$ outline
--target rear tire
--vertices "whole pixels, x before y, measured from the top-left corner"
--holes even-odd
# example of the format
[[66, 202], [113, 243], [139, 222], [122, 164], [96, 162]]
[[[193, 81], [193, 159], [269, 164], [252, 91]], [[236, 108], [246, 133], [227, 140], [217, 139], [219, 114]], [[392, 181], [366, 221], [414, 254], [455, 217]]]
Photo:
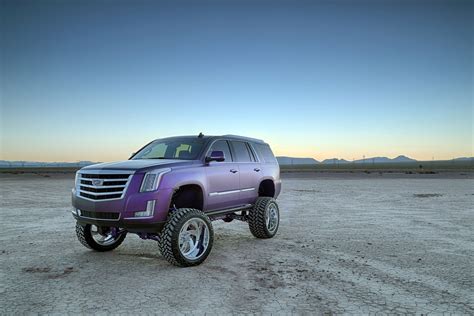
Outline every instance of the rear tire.
[[167, 261], [174, 265], [182, 267], [196, 266], [202, 263], [207, 257], [212, 249], [213, 241], [213, 230], [211, 222], [208, 216], [198, 209], [186, 208], [181, 208], [169, 214], [169, 218], [162, 231], [158, 242], [159, 248], [162, 255]]
[[248, 221], [250, 230], [253, 235], [258, 238], [271, 238], [277, 233], [279, 226], [279, 210], [277, 202], [273, 198], [269, 197], [259, 197], [253, 207], [249, 212], [248, 217]]
[[114, 238], [111, 232], [101, 234], [99, 232], [99, 227], [90, 224], [82, 225], [80, 223], [76, 223], [76, 233], [77, 237], [81, 244], [90, 249], [101, 252], [110, 251], [116, 248], [121, 245], [124, 240], [126, 236], [126, 231], [115, 237]]

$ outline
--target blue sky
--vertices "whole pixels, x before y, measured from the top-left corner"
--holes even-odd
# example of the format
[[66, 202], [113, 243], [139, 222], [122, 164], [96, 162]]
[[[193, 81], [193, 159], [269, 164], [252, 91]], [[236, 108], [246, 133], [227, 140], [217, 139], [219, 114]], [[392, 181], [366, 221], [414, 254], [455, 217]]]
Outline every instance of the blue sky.
[[404, 154], [419, 159], [449, 159], [453, 157], [473, 155], [473, 64], [474, 12], [473, 1], [261, 1], [205, 1], [198, 3], [179, 1], [1, 1], [1, 159], [20, 160], [63, 161], [89, 160], [104, 161], [125, 159], [133, 151], [154, 138], [184, 134], [239, 134], [266, 139], [277, 154], [312, 157], [319, 159], [338, 157], [347, 159]]

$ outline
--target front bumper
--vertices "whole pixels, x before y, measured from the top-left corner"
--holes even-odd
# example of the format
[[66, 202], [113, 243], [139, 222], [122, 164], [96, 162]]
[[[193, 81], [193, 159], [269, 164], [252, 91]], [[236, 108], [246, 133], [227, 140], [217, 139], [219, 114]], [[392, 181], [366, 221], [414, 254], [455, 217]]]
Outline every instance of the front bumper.
[[[80, 224], [93, 224], [99, 226], [110, 226], [123, 228], [131, 232], [139, 232], [156, 233], [160, 231], [166, 221], [173, 192], [173, 189], [162, 189], [151, 192], [138, 192], [143, 176], [135, 176], [132, 180], [123, 198], [119, 199], [101, 201], [99, 200], [95, 201], [78, 196], [74, 189], [72, 193], [72, 198], [73, 216]], [[147, 201], [155, 201], [153, 216], [143, 217], [136, 217], [134, 213], [145, 211], [147, 207]]]
[[97, 219], [87, 217], [79, 216], [73, 213], [73, 216], [77, 222], [83, 225], [90, 224], [98, 226], [113, 227], [119, 227], [133, 233], [157, 233], [161, 232], [166, 221], [151, 222], [147, 221], [146, 222], [141, 219], [132, 220], [128, 219], [111, 220]]

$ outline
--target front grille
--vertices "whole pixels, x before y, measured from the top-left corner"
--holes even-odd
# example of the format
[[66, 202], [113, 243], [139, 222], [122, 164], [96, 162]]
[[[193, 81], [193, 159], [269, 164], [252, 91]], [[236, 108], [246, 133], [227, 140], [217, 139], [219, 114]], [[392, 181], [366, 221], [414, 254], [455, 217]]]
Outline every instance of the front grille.
[[93, 212], [80, 210], [80, 216], [85, 217], [97, 219], [112, 220], [118, 220], [120, 216], [120, 213], [112, 212]]
[[[123, 180], [121, 181], [107, 181], [107, 184], [110, 185], [125, 185], [127, 182], [127, 180]], [[80, 184], [92, 185], [92, 180], [82, 180], [81, 179]]]
[[127, 176], [130, 174], [88, 174], [85, 173], [81, 174], [82, 178], [89, 179], [122, 179], [125, 177], [123, 176]]
[[76, 186], [79, 196], [89, 199], [96, 200], [103, 200], [118, 199], [122, 198], [130, 180], [131, 176], [131, 172], [107, 173], [80, 172], [77, 181]]

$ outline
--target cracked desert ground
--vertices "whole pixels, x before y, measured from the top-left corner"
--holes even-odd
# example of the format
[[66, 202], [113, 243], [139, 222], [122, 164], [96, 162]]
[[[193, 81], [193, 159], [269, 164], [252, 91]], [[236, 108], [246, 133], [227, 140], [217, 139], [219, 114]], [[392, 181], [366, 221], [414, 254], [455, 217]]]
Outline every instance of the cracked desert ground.
[[70, 213], [70, 194], [74, 176], [69, 175], [0, 174], [1, 205], [0, 210], [0, 314], [46, 313], [51, 314], [80, 313], [117, 313], [212, 314], [243, 313], [270, 314], [391, 313], [474, 314], [474, 178], [471, 174], [414, 176], [380, 175], [328, 175], [316, 174], [284, 174], [283, 191], [279, 198], [281, 221], [278, 234], [271, 240], [257, 240], [250, 234], [247, 224], [235, 221], [228, 224], [221, 221], [214, 222], [215, 238], [213, 250], [205, 263], [193, 268], [177, 268], [168, 264], [159, 254], [156, 242], [140, 240], [136, 235], [128, 235], [123, 245], [110, 253], [95, 253], [83, 247], [76, 239], [73, 219]]

